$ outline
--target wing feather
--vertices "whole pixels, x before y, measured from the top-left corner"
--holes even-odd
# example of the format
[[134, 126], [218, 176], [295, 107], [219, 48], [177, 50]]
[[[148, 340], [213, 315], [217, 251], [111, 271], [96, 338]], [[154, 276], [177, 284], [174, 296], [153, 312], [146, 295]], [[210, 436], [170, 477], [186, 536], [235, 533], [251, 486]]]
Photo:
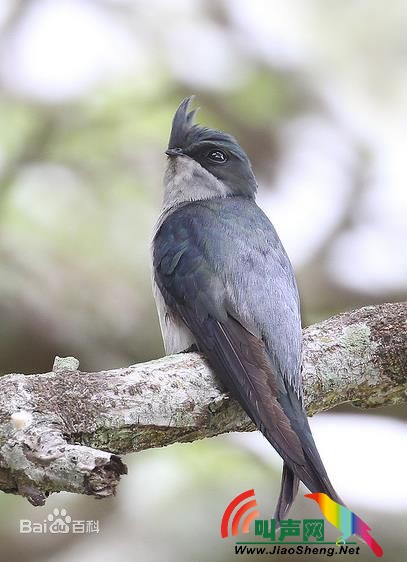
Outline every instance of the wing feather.
[[[235, 396], [247, 413], [285, 461], [294, 475], [287, 479], [280, 509], [287, 510], [297, 487], [297, 478], [301, 479], [311, 491], [323, 491], [337, 502], [338, 497], [330, 482], [316, 448], [300, 398], [299, 376], [301, 331], [298, 312], [298, 295], [290, 264], [278, 238], [268, 220], [254, 204], [222, 201], [221, 211], [213, 203], [197, 202], [189, 204], [169, 215], [160, 226], [153, 243], [154, 278], [168, 309], [186, 325], [215, 372], [228, 390]], [[246, 261], [254, 264], [256, 273], [249, 271], [242, 277], [242, 266]], [[250, 233], [256, 228], [257, 236], [250, 247]], [[236, 242], [232, 236], [237, 227], [239, 234]]]

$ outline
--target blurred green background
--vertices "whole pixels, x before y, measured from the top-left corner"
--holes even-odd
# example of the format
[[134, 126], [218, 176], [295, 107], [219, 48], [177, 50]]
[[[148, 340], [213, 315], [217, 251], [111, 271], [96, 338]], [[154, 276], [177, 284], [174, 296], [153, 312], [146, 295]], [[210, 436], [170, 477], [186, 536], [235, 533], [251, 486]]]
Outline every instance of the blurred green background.
[[[153, 226], [159, 212], [165, 149], [174, 110], [185, 95], [196, 94], [200, 122], [234, 133], [251, 158], [259, 184], [258, 202], [273, 221], [295, 266], [302, 298], [304, 325], [361, 305], [407, 299], [407, 169], [405, 164], [407, 139], [407, 4], [401, 1], [269, 0], [171, 0], [2, 0], [0, 10], [0, 373], [49, 371], [55, 355], [79, 357], [82, 370], [108, 369], [158, 357], [164, 354], [150, 284], [150, 245]], [[53, 495], [45, 507], [33, 509], [24, 499], [0, 494], [0, 560], [20, 562], [29, 556], [31, 561], [109, 560], [178, 561], [234, 560], [233, 539], [220, 540], [219, 525], [225, 506], [239, 493], [254, 486], [262, 515], [271, 517], [278, 492], [281, 464], [261, 435], [230, 436], [128, 456], [129, 475], [123, 479], [116, 498], [100, 502], [67, 494]], [[405, 553], [403, 534], [407, 533], [407, 487], [403, 473], [407, 460], [407, 429], [404, 409], [392, 407], [369, 413], [346, 409], [317, 417], [312, 424], [316, 440], [336, 487], [348, 505], [369, 522], [388, 560], [399, 561]], [[19, 535], [20, 518], [44, 521], [53, 508], [65, 508], [74, 519], [99, 519], [99, 534]], [[292, 512], [293, 517], [319, 517], [318, 508], [300, 496]], [[363, 544], [359, 560], [374, 559]]]

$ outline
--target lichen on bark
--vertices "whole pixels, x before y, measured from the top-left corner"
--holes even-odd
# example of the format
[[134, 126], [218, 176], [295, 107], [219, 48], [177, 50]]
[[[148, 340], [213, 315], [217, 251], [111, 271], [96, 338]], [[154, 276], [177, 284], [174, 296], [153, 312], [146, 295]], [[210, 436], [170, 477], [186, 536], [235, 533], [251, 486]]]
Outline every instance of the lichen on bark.
[[[118, 455], [177, 442], [187, 442], [228, 432], [253, 430], [254, 426], [236, 401], [229, 397], [209, 368], [203, 357], [196, 353], [186, 353], [115, 370], [87, 373], [79, 371], [79, 361], [74, 358], [56, 358], [52, 372], [33, 375], [12, 374], [0, 377], [0, 490], [22, 495], [35, 505], [42, 505], [49, 493], [62, 490], [102, 497], [114, 494], [120, 478], [128, 470]], [[375, 407], [386, 404], [396, 404], [407, 401], [406, 361], [407, 355], [406, 303], [392, 303], [361, 309], [338, 315], [304, 330], [303, 367], [302, 371], [306, 409], [310, 415], [346, 403], [361, 407]]]

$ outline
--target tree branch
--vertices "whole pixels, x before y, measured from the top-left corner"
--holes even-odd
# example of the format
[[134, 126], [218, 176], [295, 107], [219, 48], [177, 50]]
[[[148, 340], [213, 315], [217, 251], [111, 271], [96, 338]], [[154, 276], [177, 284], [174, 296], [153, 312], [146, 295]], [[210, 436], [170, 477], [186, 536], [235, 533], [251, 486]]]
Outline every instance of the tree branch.
[[[121, 475], [128, 471], [118, 454], [194, 440], [232, 431], [254, 430], [253, 425], [238, 404], [225, 393], [199, 354], [186, 353], [120, 369], [95, 373], [83, 373], [78, 370], [79, 363], [75, 358], [56, 359], [52, 372], [33, 375], [12, 374], [0, 377], [0, 490], [25, 496], [33, 505], [43, 505], [49, 493], [62, 490], [102, 497], [114, 494]], [[347, 402], [362, 408], [407, 402], [406, 364], [407, 358], [406, 302], [364, 308], [336, 316], [304, 330], [303, 375], [306, 407], [310, 415]]]

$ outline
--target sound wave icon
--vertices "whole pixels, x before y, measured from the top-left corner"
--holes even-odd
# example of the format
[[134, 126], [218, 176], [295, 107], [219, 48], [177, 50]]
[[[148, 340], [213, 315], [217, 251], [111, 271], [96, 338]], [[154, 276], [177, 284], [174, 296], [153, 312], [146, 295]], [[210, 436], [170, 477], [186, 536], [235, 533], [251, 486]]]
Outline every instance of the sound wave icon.
[[[253, 489], [244, 492], [235, 497], [228, 505], [223, 515], [221, 525], [221, 535], [223, 539], [229, 536], [229, 524], [233, 511], [238, 507], [240, 503], [245, 502], [236, 512], [232, 520], [231, 532], [233, 536], [239, 534], [239, 524], [244, 515], [251, 509], [257, 507], [257, 503], [256, 499], [249, 501], [245, 501], [250, 498], [254, 498], [255, 494]], [[240, 532], [248, 533], [249, 531], [250, 524], [254, 518], [259, 517], [259, 511], [256, 509], [244, 517]]]

